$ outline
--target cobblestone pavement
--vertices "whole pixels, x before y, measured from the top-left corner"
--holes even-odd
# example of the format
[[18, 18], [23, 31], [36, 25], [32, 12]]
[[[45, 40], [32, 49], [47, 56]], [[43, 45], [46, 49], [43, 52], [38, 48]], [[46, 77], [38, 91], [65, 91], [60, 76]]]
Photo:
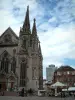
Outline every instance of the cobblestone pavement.
[[19, 97], [7, 96], [0, 96], [0, 100], [75, 100], [75, 98], [73, 97], [67, 97], [63, 98], [57, 97], [41, 97], [35, 96], [23, 97]]

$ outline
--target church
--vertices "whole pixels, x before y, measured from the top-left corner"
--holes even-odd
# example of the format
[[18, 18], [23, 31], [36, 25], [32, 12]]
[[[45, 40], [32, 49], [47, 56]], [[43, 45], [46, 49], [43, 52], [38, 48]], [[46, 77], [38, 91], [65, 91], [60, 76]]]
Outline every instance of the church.
[[27, 6], [27, 9], [25, 19], [23, 24], [24, 25], [20, 28], [19, 35], [18, 37], [15, 33], [10, 27], [7, 29], [5, 31], [0, 37], [0, 89], [2, 89], [8, 91], [11, 89], [17, 88], [17, 89], [21, 88], [30, 89], [30, 88], [35, 90], [37, 91], [39, 89], [43, 89], [43, 63], [42, 65], [43, 58], [41, 50], [40, 42], [37, 34], [36, 24], [36, 20], [34, 19], [32, 30], [30, 28], [29, 10], [29, 6]]

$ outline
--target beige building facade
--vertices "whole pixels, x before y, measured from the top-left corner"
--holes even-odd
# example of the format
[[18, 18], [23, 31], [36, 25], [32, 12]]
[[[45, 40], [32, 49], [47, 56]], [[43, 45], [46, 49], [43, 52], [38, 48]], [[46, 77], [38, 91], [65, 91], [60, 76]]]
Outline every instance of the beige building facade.
[[25, 19], [22, 27], [20, 28], [19, 37], [18, 37], [10, 27], [0, 36], [0, 89], [9, 90], [15, 87], [18, 89], [19, 88], [23, 88], [23, 87], [27, 89], [29, 89], [31, 88], [35, 90], [42, 89], [43, 89], [43, 67], [42, 63], [43, 59], [41, 51], [41, 48], [39, 39], [37, 35], [36, 22], [34, 18], [33, 28], [32, 26], [32, 32], [30, 28], [29, 13], [29, 7], [27, 7], [27, 9]]

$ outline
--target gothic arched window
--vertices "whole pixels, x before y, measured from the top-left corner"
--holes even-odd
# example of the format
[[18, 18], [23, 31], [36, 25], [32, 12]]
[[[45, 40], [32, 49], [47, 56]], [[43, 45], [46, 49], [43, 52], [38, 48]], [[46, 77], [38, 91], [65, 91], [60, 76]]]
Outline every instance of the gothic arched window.
[[26, 73], [26, 64], [24, 60], [21, 62], [20, 73], [20, 86], [25, 86]]
[[1, 70], [5, 69], [4, 68], [4, 57], [1, 62]]
[[14, 56], [12, 59], [11, 68], [11, 72], [12, 70], [15, 74], [16, 68], [16, 60]]
[[5, 72], [8, 73], [8, 71], [9, 61], [7, 57], [5, 60]]
[[3, 68], [5, 72], [8, 73], [9, 66], [9, 62], [8, 58], [3, 58], [1, 62], [1, 71]]

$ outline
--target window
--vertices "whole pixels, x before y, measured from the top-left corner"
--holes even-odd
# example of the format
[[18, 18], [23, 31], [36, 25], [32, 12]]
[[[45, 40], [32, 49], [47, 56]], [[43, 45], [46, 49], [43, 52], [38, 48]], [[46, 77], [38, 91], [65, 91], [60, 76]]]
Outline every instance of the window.
[[61, 72], [57, 72], [57, 75], [61, 75]]
[[72, 75], [75, 75], [75, 71], [72, 71]]
[[21, 63], [20, 72], [20, 86], [25, 86], [25, 79], [27, 82], [26, 77], [26, 64], [23, 60]]
[[30, 40], [30, 48], [32, 45], [32, 40]]
[[64, 72], [64, 75], [66, 75], [66, 72]]
[[16, 59], [13, 57], [12, 59], [11, 70], [12, 71], [15, 73], [16, 69]]
[[1, 70], [4, 69], [7, 74], [8, 72], [8, 68], [9, 70], [8, 66], [9, 68], [9, 62], [8, 58], [3, 58], [1, 62]]
[[4, 69], [4, 57], [1, 62], [1, 70]]
[[8, 68], [9, 62], [8, 58], [6, 58], [4, 63], [5, 65], [5, 72], [8, 73]]
[[69, 70], [68, 72], [67, 70], [67, 74], [70, 74]]

